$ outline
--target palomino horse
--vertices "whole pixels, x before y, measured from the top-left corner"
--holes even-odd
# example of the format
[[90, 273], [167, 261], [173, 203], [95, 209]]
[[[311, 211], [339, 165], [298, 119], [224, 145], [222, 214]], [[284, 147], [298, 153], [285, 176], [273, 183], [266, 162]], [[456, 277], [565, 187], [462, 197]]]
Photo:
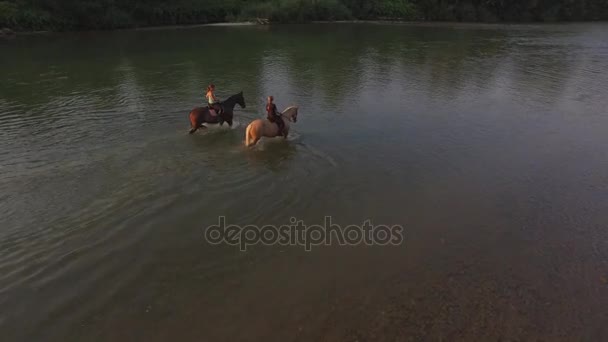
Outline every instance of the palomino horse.
[[203, 123], [219, 123], [221, 126], [226, 121], [231, 128], [233, 123], [233, 111], [236, 104], [239, 104], [241, 108], [246, 108], [246, 106], [242, 90], [241, 92], [230, 97], [223, 102], [221, 104], [223, 111], [222, 115], [212, 115], [209, 111], [209, 107], [196, 107], [190, 112], [189, 117], [191, 125], [190, 134], [194, 133], [199, 128], [204, 127]]
[[[245, 136], [245, 143], [247, 147], [255, 145], [262, 137], [274, 137], [279, 136], [279, 128], [277, 124], [264, 119], [257, 119], [248, 125]], [[298, 110], [298, 106], [291, 106], [284, 110], [281, 115], [285, 124], [285, 128], [286, 136], [289, 131], [290, 126], [290, 122], [297, 123]]]

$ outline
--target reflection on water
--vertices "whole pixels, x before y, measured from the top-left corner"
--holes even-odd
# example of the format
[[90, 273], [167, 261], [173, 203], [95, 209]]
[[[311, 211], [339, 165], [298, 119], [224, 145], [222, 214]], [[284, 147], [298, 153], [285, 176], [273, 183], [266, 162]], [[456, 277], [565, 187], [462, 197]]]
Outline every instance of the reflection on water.
[[[334, 340], [420, 338], [443, 339], [600, 339], [608, 335], [602, 319], [608, 301], [607, 214], [607, 155], [608, 57], [606, 24], [529, 26], [324, 24], [269, 27], [209, 27], [192, 29], [27, 36], [0, 44], [0, 218], [0, 332], [5, 340], [289, 340]], [[257, 247], [243, 254], [230, 247], [212, 247], [204, 244], [202, 231], [222, 214], [235, 224], [283, 224], [292, 216], [316, 224], [329, 214], [340, 224], [360, 223], [368, 218], [378, 223], [406, 225], [406, 242], [399, 248], [319, 248], [310, 253], [288, 247]], [[223, 97], [243, 89], [248, 107], [235, 112], [239, 124], [232, 129], [210, 129], [188, 136], [188, 109], [202, 102], [204, 85], [214, 81]], [[267, 140], [254, 150], [242, 147], [246, 124], [263, 115], [264, 98], [272, 93], [280, 106], [300, 105], [300, 118], [289, 141]]]

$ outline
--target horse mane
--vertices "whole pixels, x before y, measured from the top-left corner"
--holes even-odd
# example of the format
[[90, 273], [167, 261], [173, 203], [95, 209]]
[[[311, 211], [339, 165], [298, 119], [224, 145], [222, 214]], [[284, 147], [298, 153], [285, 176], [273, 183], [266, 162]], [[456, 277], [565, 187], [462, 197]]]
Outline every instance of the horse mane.
[[281, 114], [281, 115], [285, 115], [295, 110], [297, 113], [297, 111], [299, 107], [294, 105], [287, 107]]
[[241, 95], [241, 92], [238, 93], [230, 96], [225, 100], [223, 102], [233, 101], [235, 100], [237, 96]]

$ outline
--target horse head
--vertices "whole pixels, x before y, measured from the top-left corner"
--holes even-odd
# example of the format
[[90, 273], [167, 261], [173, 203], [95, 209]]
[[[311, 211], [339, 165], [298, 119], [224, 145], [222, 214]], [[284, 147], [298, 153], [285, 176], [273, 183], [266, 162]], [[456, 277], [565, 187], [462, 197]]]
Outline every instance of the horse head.
[[298, 110], [298, 106], [291, 106], [287, 108], [281, 113], [282, 116], [295, 123], [297, 122]]
[[245, 98], [244, 100], [243, 92], [242, 91], [237, 94], [231, 96], [224, 101], [223, 104], [231, 110], [232, 110], [237, 103], [240, 107], [245, 108], [246, 108]]
[[237, 105], [238, 103], [240, 107], [245, 108], [246, 108], [246, 105], [243, 93], [243, 91], [240, 91], [239, 93], [235, 95], [237, 97], [235, 98]]

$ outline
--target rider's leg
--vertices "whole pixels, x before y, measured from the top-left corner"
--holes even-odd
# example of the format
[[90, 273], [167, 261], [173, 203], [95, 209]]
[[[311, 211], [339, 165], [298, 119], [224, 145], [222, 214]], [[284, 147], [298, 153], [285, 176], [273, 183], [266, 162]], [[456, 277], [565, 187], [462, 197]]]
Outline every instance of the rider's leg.
[[215, 108], [213, 104], [208, 104], [208, 109], [211, 116], [217, 116], [217, 111], [216, 113]]

